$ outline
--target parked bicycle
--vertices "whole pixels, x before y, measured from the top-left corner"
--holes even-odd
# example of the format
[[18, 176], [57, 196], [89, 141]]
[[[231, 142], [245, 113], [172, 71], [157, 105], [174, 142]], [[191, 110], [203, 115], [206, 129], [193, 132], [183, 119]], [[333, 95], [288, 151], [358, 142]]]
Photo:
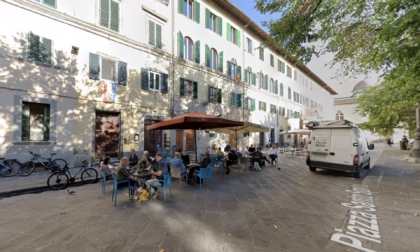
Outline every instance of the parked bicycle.
[[[67, 166], [67, 162], [63, 159], [56, 159], [52, 160], [52, 157], [58, 153], [50, 153], [51, 157], [50, 158], [46, 158], [42, 157], [38, 154], [32, 153], [34, 152], [29, 151], [29, 152], [32, 156], [31, 160], [24, 163], [20, 166], [19, 171], [20, 176], [28, 176], [33, 173], [35, 169], [35, 165], [34, 160], [38, 161], [46, 170], [50, 170], [53, 172], [54, 169], [59, 168], [63, 168]], [[42, 161], [42, 160], [46, 160], [47, 161]]]
[[[95, 182], [98, 178], [98, 171], [87, 164], [89, 163], [85, 160], [83, 160], [79, 171], [72, 177], [68, 167], [66, 166], [63, 168], [59, 167], [48, 179], [47, 183], [48, 187], [54, 190], [64, 189], [69, 183], [74, 183], [77, 176], [81, 173], [81, 179], [83, 183], [88, 184]], [[78, 168], [77, 166], [73, 168]]]
[[2, 159], [2, 162], [0, 162], [0, 175], [6, 177], [11, 177], [16, 175], [19, 171], [19, 169], [21, 165], [16, 159], [10, 159], [0, 158], [1, 161]]

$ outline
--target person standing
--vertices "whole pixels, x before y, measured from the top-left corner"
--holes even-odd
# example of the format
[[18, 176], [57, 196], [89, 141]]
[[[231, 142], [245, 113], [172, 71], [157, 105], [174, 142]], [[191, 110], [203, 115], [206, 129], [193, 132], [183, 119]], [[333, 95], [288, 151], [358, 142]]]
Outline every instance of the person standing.
[[269, 149], [269, 155], [271, 159], [271, 163], [274, 164], [275, 161], [277, 165], [278, 164], [277, 159], [277, 150], [275, 145], [271, 145], [273, 146]]
[[131, 149], [131, 154], [128, 160], [129, 161], [129, 165], [130, 167], [135, 166], [136, 166], [139, 161], [135, 151], [134, 149]]
[[[156, 189], [156, 193], [153, 195], [154, 189], [152, 187], [153, 183], [159, 183], [158, 179], [159, 180], [163, 180], [165, 175], [169, 174], [167, 164], [165, 160], [163, 160], [162, 155], [158, 152], [155, 156], [155, 157], [157, 164], [157, 172], [150, 171], [151, 175], [155, 177], [145, 182], [146, 188], [153, 196], [152, 198], [154, 201], [158, 196], [159, 193]], [[153, 167], [151, 166], [146, 169], [149, 170]]]
[[230, 152], [231, 150], [231, 146], [228, 144], [227, 144], [224, 150], [226, 152]]

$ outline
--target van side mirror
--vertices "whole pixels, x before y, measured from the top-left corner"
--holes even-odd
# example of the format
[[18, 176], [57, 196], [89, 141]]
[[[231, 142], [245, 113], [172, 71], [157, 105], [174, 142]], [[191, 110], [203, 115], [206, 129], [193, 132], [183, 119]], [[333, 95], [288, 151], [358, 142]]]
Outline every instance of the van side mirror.
[[374, 148], [374, 144], [370, 144], [368, 147], [369, 150], [373, 150]]

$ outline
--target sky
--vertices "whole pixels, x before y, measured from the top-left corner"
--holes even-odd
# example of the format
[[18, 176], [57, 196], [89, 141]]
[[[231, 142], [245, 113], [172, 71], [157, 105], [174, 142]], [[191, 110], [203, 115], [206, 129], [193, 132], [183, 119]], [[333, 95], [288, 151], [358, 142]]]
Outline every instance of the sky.
[[[327, 54], [329, 55], [324, 55], [319, 58], [314, 57], [307, 65], [313, 72], [337, 92], [339, 94], [335, 98], [341, 97], [345, 97], [350, 96], [353, 88], [357, 83], [365, 78], [365, 76], [361, 76], [355, 79], [343, 78], [334, 78], [339, 67], [335, 66], [331, 70], [330, 67], [325, 65], [333, 59], [333, 54]], [[258, 10], [254, 9], [255, 4], [255, 0], [228, 0], [232, 3], [238, 7], [243, 12], [247, 15], [263, 28], [269, 34], [268, 28], [261, 25], [261, 21], [277, 20], [279, 18], [279, 14], [261, 14]], [[377, 75], [370, 75], [368, 79], [368, 83], [372, 85], [376, 83]]]

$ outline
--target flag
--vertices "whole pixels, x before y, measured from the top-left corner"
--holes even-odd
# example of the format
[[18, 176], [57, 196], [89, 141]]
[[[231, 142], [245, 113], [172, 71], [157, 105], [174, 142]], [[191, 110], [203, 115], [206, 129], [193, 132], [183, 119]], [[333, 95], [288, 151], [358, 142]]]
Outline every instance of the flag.
[[240, 72], [238, 69], [236, 79], [237, 80], [237, 84], [239, 84], [240, 80]]
[[117, 83], [108, 81], [103, 81], [104, 87], [104, 92], [103, 101], [106, 102], [114, 103], [115, 102], [116, 90]]

